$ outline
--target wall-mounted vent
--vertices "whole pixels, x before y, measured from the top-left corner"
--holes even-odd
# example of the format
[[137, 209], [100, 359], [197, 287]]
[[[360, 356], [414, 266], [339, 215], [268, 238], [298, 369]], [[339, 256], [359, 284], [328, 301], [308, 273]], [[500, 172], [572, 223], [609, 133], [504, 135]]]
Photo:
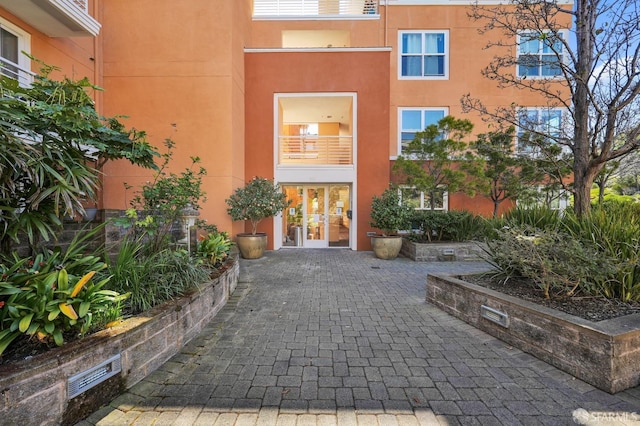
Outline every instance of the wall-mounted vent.
[[121, 356], [118, 354], [98, 365], [76, 375], [68, 379], [68, 398], [71, 399], [91, 388], [105, 381], [116, 374], [120, 373], [121, 369]]
[[495, 323], [503, 327], [508, 328], [509, 326], [509, 316], [505, 313], [481, 304], [481, 316], [486, 319]]

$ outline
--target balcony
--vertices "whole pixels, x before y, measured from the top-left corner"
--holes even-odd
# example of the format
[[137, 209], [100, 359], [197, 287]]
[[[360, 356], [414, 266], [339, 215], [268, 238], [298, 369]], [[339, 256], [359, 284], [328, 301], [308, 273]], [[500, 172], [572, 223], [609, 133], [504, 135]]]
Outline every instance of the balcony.
[[329, 165], [353, 165], [353, 138], [350, 136], [280, 136], [278, 147], [278, 165], [308, 166]]
[[298, 17], [307, 17], [331, 19], [340, 18], [345, 18], [352, 19], [359, 18], [376, 17], [378, 14], [378, 0], [254, 0], [253, 18], [258, 18], [267, 19], [271, 18], [276, 19]]
[[17, 80], [20, 86], [25, 87], [29, 86], [33, 81], [35, 74], [29, 70], [23, 68], [19, 66], [19, 65], [4, 58], [0, 57], [0, 75], [1, 75]]
[[43, 33], [51, 37], [68, 37], [95, 36], [99, 33], [101, 24], [88, 14], [88, 0], [0, 0], [0, 7], [8, 11]]

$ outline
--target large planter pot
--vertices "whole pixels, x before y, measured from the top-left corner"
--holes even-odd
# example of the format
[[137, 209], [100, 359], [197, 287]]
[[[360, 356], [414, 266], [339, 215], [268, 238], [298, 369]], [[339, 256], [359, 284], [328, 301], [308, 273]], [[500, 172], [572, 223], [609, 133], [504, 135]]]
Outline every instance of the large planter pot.
[[401, 236], [371, 236], [371, 242], [372, 248], [376, 257], [382, 259], [388, 260], [395, 259], [400, 252], [402, 245], [402, 240], [403, 240]]
[[243, 259], [257, 259], [262, 257], [267, 246], [267, 235], [263, 233], [252, 234], [249, 233], [245, 234], [238, 234], [236, 237], [236, 244]]

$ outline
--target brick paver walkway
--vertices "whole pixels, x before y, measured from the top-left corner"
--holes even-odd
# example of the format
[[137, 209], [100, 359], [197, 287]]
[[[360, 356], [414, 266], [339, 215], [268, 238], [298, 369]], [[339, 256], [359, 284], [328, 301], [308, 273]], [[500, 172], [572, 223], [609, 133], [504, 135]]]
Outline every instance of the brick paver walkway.
[[607, 394], [444, 313], [425, 303], [425, 275], [435, 272], [462, 273], [487, 269], [482, 262], [419, 263], [400, 258], [393, 261], [378, 260], [369, 252], [306, 249], [269, 252], [262, 260], [242, 261], [240, 283], [232, 299], [208, 327], [159, 370], [80, 424], [85, 425], [432, 425], [487, 425], [640, 424], [640, 387], [613, 395]]

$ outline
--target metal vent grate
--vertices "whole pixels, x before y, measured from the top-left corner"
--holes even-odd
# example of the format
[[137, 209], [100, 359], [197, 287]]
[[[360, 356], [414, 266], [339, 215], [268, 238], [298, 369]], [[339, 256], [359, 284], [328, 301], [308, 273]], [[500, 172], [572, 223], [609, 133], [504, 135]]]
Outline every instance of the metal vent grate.
[[121, 371], [121, 356], [118, 354], [98, 365], [76, 375], [68, 379], [68, 399], [71, 399], [80, 394], [117, 374]]

